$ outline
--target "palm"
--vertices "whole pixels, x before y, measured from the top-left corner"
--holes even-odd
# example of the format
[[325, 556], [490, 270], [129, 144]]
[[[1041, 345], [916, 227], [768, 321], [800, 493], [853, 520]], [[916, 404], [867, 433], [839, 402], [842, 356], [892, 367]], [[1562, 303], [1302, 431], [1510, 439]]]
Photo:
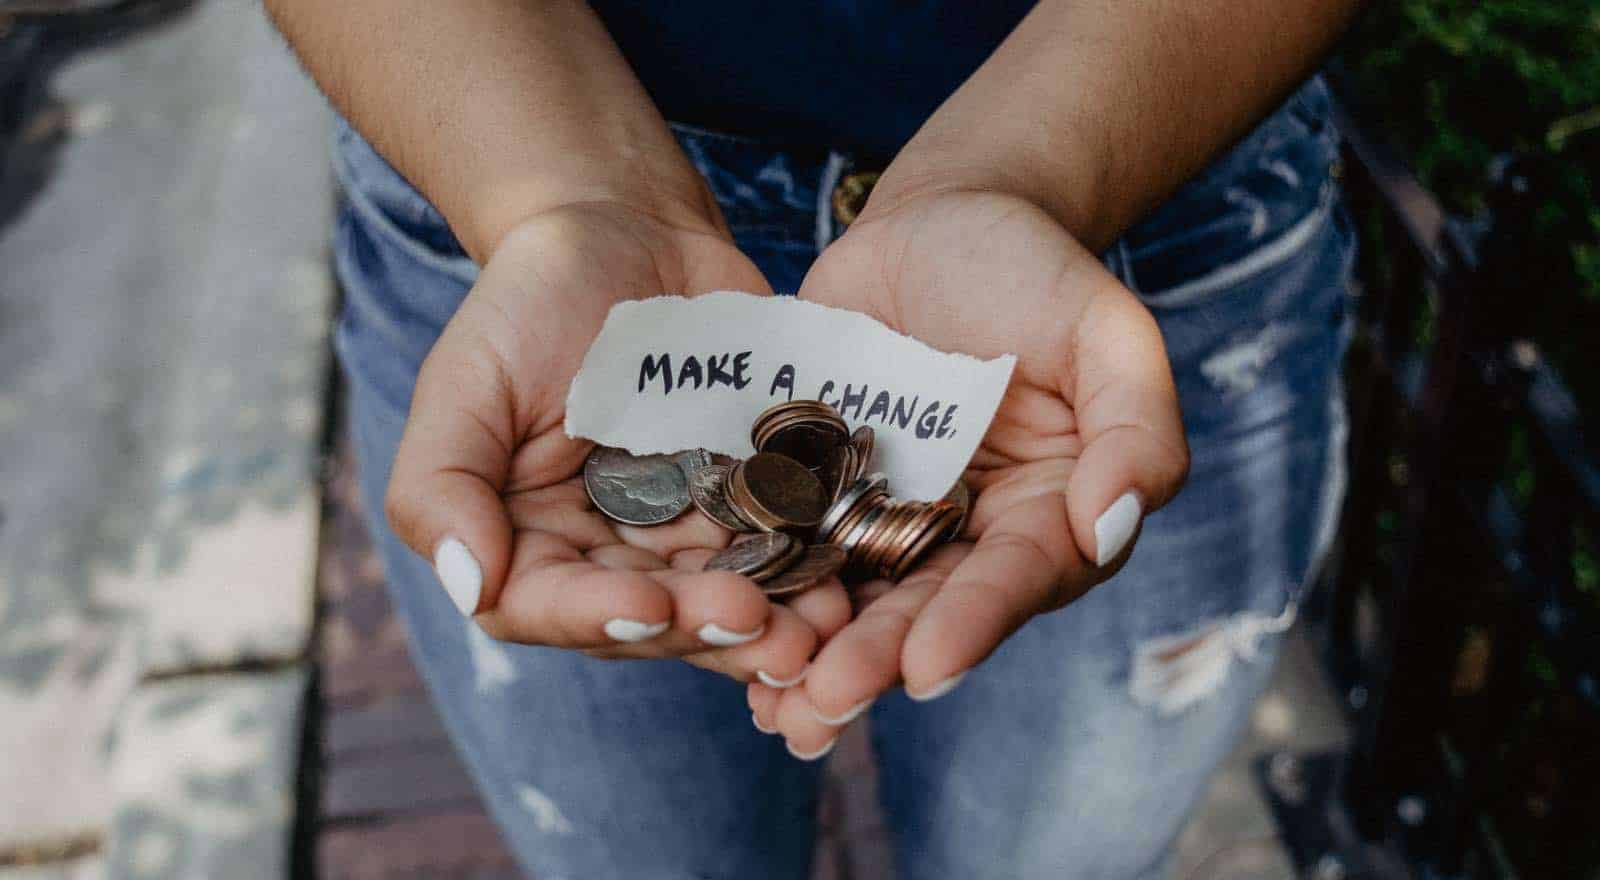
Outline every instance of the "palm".
[[[795, 672], [816, 640], [809, 624], [786, 608], [775, 612], [748, 579], [698, 571], [706, 556], [728, 542], [730, 535], [696, 512], [652, 530], [616, 525], [593, 509], [577, 476], [592, 443], [567, 437], [564, 428], [566, 390], [611, 307], [619, 301], [674, 292], [693, 294], [719, 288], [765, 289], [760, 272], [730, 243], [715, 233], [675, 229], [636, 212], [605, 206], [584, 206], [541, 215], [508, 233], [423, 365], [390, 487], [388, 511], [399, 535], [424, 554], [448, 534], [466, 544], [481, 569], [482, 593], [472, 604], [476, 620], [490, 635], [516, 641], [580, 648], [617, 656], [690, 655], [706, 650], [702, 627], [715, 623], [723, 633], [767, 634], [754, 648], [775, 676]], [[725, 663], [719, 667], [747, 678], [755, 668]]]
[[903, 680], [908, 690], [926, 692], [980, 661], [1031, 616], [1069, 602], [1112, 573], [1125, 555], [1118, 540], [1097, 547], [1097, 520], [1115, 499], [1133, 492], [1147, 510], [1164, 502], [1181, 482], [1187, 461], [1170, 372], [1155, 322], [1134, 296], [1045, 212], [1025, 200], [997, 193], [963, 191], [920, 196], [876, 215], [870, 211], [821, 256], [801, 287], [801, 297], [862, 312], [937, 348], [990, 357], [1012, 352], [1018, 359], [1012, 382], [966, 474], [977, 494], [964, 539], [937, 552], [896, 586], [870, 584], [871, 603], [818, 654], [802, 694], [751, 693], [758, 712], [772, 712], [792, 744], [808, 750], [833, 734], [800, 704], [806, 704], [822, 718], [846, 717], [843, 711]]
[[801, 296], [869, 313], [886, 324], [938, 348], [991, 357], [1010, 352], [1019, 358], [1012, 382], [966, 474], [969, 485], [979, 493], [967, 535], [976, 538], [995, 517], [1035, 497], [1065, 493], [1076, 461], [1083, 450], [1079, 405], [1092, 402], [1092, 396], [1081, 393], [1080, 341], [1095, 334], [1097, 321], [1124, 319], [1136, 306], [1130, 294], [1105, 273], [1098, 262], [1045, 213], [1020, 200], [995, 194], [942, 195], [855, 227], [822, 257], [807, 280]]

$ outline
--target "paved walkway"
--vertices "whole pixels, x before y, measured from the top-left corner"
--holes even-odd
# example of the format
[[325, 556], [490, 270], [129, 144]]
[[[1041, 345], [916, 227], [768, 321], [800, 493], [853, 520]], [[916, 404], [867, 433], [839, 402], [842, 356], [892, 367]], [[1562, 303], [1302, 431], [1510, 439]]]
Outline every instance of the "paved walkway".
[[253, 1], [127, 3], [116, 15], [0, 23], [5, 112], [24, 102], [22, 125], [0, 148], [0, 622], [0, 877], [282, 877], [288, 874], [311, 624], [328, 320], [333, 292], [325, 254], [331, 219], [325, 109]]

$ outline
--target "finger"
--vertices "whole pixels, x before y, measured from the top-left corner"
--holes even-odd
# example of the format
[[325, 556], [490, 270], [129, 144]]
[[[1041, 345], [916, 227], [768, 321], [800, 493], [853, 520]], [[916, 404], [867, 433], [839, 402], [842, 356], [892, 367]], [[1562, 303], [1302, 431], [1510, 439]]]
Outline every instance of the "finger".
[[628, 544], [645, 549], [666, 559], [685, 549], [707, 548], [718, 549], [725, 548], [733, 537], [733, 533], [714, 522], [697, 510], [692, 508], [670, 522], [656, 526], [642, 527], [620, 524], [615, 524], [615, 533]]
[[659, 573], [641, 569], [651, 566], [647, 558], [622, 559], [623, 549], [592, 550], [611, 566], [599, 564], [557, 536], [535, 531], [518, 532], [515, 547], [516, 565], [495, 606], [479, 613], [475, 620], [491, 636], [513, 642], [573, 648], [592, 648], [654, 640], [669, 628], [674, 612], [672, 594], [659, 580]]
[[896, 586], [882, 594], [826, 644], [814, 660], [803, 687], [815, 712], [815, 721], [838, 727], [861, 715], [878, 696], [898, 685], [902, 679], [901, 660], [902, 648], [916, 618], [964, 553], [959, 547], [944, 547]]
[[824, 723], [817, 718], [816, 710], [802, 688], [791, 688], [780, 693], [772, 724], [773, 728], [784, 737], [789, 752], [798, 759], [806, 761], [818, 760], [827, 755], [835, 746], [841, 727]]
[[956, 566], [912, 626], [899, 659], [908, 694], [915, 699], [928, 699], [948, 691], [962, 674], [981, 661], [1031, 616], [1059, 605], [1064, 591], [1073, 596], [1087, 589], [1099, 573], [1082, 562], [1067, 527], [1065, 498], [1060, 492], [1030, 497], [1000, 512], [984, 530], [978, 541]]
[[733, 647], [754, 641], [764, 634], [773, 607], [752, 580], [741, 575], [726, 571], [685, 571], [674, 569], [652, 574], [671, 594], [674, 609], [672, 630], [667, 634], [675, 645], [681, 643], [688, 653], [713, 648]]
[[[781, 601], [797, 612], [817, 633], [820, 640], [825, 642], [847, 624], [851, 615], [850, 598], [838, 577], [834, 577], [799, 594]], [[692, 548], [675, 553], [670, 559], [672, 568], [687, 571], [700, 571], [715, 553], [710, 549]]]
[[619, 539], [610, 521], [594, 507], [583, 487], [581, 478], [574, 478], [541, 488], [521, 490], [505, 494], [505, 502], [514, 530], [540, 531], [561, 537], [579, 550], [586, 551], [602, 546], [618, 544]]
[[492, 353], [455, 344], [448, 328], [419, 374], [405, 430], [393, 465], [384, 508], [392, 529], [409, 548], [433, 562], [444, 588], [464, 615], [494, 606], [506, 577], [511, 551], [511, 528], [501, 496], [516, 438], [506, 377]]
[[1128, 551], [1143, 516], [1166, 503], [1177, 492], [1187, 473], [1189, 459], [1173, 380], [1159, 330], [1149, 312], [1127, 293], [1096, 297], [1077, 329], [1076, 357], [1071, 386], [1063, 394], [1075, 407], [1079, 430], [1086, 444], [1075, 466], [1066, 496], [1072, 534], [1083, 557], [1102, 567], [1113, 565]]
[[758, 731], [768, 734], [777, 733], [776, 722], [777, 709], [781, 694], [780, 690], [757, 681], [747, 685], [747, 701], [752, 711], [752, 722]]
[[809, 662], [817, 644], [815, 631], [792, 610], [782, 606], [774, 606], [771, 611], [765, 632], [760, 638], [742, 645], [705, 651], [684, 658], [695, 665], [718, 672], [745, 683], [756, 681], [778, 689], [785, 689], [798, 685], [806, 675]]
[[797, 613], [815, 630], [821, 642], [826, 642], [841, 630], [850, 620], [852, 613], [850, 598], [843, 584], [837, 576], [786, 600], [786, 604]]

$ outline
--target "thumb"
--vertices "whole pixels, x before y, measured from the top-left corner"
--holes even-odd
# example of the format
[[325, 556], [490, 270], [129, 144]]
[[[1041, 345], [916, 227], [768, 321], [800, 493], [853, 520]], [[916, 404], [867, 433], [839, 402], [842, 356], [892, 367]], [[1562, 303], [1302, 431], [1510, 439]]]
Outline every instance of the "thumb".
[[1187, 475], [1189, 456], [1169, 363], [1157, 324], [1146, 308], [1120, 286], [1093, 298], [1077, 328], [1070, 387], [1062, 389], [1065, 398], [1072, 403], [1084, 447], [1067, 485], [1067, 513], [1074, 539], [1084, 557], [1102, 568], [1122, 559], [1145, 516], [1175, 496]]
[[419, 373], [405, 430], [396, 456], [385, 499], [385, 513], [393, 530], [409, 548], [431, 562], [450, 597], [465, 616], [493, 606], [507, 575], [512, 529], [500, 492], [506, 482], [514, 441], [513, 406], [501, 368], [481, 347], [455, 344], [448, 328]]

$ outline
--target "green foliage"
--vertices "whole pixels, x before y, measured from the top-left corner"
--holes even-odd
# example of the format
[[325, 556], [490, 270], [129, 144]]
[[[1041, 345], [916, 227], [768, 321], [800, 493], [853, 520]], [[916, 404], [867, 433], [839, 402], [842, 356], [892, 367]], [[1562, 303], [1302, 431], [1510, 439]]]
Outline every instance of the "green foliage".
[[1421, 178], [1456, 212], [1473, 213], [1484, 208], [1490, 161], [1503, 153], [1537, 157], [1542, 171], [1540, 197], [1545, 200], [1536, 216], [1528, 261], [1539, 284], [1559, 288], [1543, 290], [1535, 335], [1578, 392], [1587, 412], [1600, 412], [1600, 387], [1578, 374], [1595, 372], [1584, 351], [1594, 340], [1573, 339], [1600, 326], [1600, 0], [1393, 0], [1368, 5], [1343, 53], [1366, 118], [1409, 159]]

